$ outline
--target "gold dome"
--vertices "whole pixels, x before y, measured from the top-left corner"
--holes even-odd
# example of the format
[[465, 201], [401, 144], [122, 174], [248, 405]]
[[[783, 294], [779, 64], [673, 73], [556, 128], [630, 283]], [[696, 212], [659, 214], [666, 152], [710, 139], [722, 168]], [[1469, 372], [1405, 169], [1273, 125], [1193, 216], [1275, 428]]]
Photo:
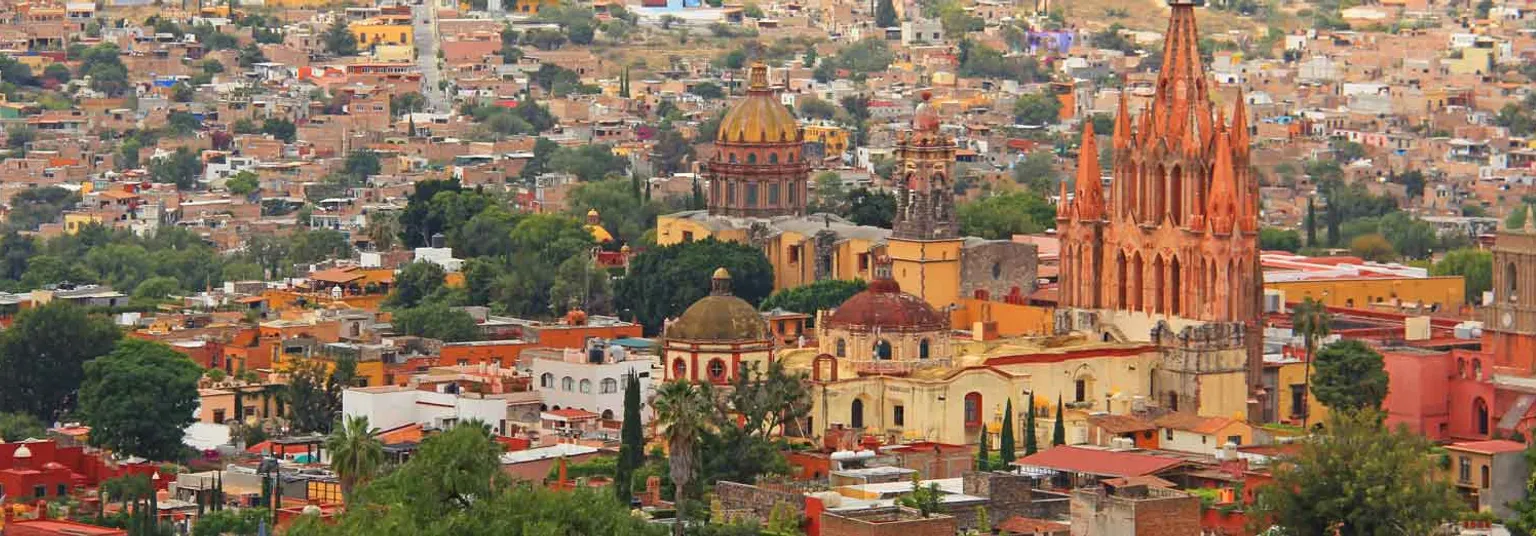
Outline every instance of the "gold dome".
[[723, 118], [718, 129], [717, 142], [756, 143], [799, 143], [800, 131], [796, 118], [775, 96], [767, 82], [767, 66], [756, 62], [750, 69], [747, 97], [730, 110]]
[[731, 275], [724, 267], [718, 267], [711, 276], [712, 284], [711, 294], [695, 302], [682, 315], [665, 330], [664, 338], [703, 341], [767, 341], [771, 335], [766, 321], [755, 308], [742, 299], [733, 295], [730, 290]]

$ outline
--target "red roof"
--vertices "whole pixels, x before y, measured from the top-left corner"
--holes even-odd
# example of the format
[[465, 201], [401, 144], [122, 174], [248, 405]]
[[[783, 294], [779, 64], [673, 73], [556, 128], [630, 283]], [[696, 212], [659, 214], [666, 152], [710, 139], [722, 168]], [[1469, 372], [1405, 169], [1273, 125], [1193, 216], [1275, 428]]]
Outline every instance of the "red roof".
[[868, 288], [853, 296], [836, 308], [826, 320], [827, 327], [844, 329], [851, 328], [872, 329], [876, 328], [895, 331], [918, 330], [931, 331], [948, 329], [949, 321], [922, 298], [903, 292], [897, 282], [891, 279], [878, 279], [869, 283]]
[[1002, 522], [996, 527], [1006, 533], [1031, 534], [1038, 534], [1043, 533], [1048, 534], [1068, 531], [1070, 527], [1064, 524], [1046, 520], [1015, 516]]
[[548, 411], [545, 413], [571, 420], [590, 419], [600, 417], [599, 414], [580, 409], [572, 408], [565, 408], [563, 409]]
[[1451, 444], [1446, 448], [1457, 450], [1485, 454], [1498, 454], [1524, 451], [1528, 445], [1509, 440], [1499, 439], [1491, 440], [1463, 442]]
[[1061, 471], [1083, 473], [1102, 476], [1119, 477], [1151, 475], [1184, 463], [1178, 459], [1126, 451], [1114, 451], [1084, 448], [1071, 446], [1058, 446], [1015, 461], [1015, 465], [1040, 467]]

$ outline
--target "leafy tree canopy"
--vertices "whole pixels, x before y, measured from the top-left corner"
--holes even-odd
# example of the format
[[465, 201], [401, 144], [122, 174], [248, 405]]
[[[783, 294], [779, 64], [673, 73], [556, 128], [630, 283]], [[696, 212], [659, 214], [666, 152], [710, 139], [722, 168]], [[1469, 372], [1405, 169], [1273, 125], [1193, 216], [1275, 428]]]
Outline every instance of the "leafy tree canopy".
[[181, 458], [184, 429], [194, 421], [193, 413], [198, 403], [197, 383], [203, 371], [192, 361], [165, 344], [128, 338], [109, 354], [85, 364], [85, 379], [80, 391], [80, 408], [92, 430], [91, 442], [123, 453], [155, 460], [173, 460]]
[[679, 316], [688, 306], [710, 293], [712, 273], [718, 268], [725, 267], [732, 276], [733, 293], [750, 303], [759, 303], [771, 292], [773, 284], [772, 267], [759, 249], [748, 245], [717, 240], [712, 238], [648, 249], [632, 259], [629, 275], [620, 280], [616, 288], [616, 301], [620, 314], [626, 317], [634, 316], [651, 332], [658, 330], [664, 319]]

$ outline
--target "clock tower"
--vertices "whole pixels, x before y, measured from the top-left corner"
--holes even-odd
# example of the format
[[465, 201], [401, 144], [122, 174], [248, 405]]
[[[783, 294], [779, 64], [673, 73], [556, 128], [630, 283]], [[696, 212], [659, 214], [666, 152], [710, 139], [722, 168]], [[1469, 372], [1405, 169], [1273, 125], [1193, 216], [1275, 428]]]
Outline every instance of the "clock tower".
[[1494, 356], [1495, 373], [1529, 376], [1536, 375], [1536, 214], [1527, 206], [1525, 224], [1520, 228], [1505, 228], [1498, 233], [1492, 250], [1493, 278], [1493, 303], [1486, 308], [1484, 350]]

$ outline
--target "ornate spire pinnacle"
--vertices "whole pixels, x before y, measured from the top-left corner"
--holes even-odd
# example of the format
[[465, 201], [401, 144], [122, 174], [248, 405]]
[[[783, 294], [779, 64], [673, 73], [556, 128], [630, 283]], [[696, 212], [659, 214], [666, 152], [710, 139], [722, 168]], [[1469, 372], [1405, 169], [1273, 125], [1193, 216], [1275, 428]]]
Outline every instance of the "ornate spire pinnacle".
[[1250, 141], [1247, 123], [1247, 114], [1245, 104], [1245, 99], [1240, 88], [1238, 94], [1237, 101], [1234, 107], [1232, 123], [1232, 142], [1234, 149], [1240, 153], [1246, 153], [1250, 145]]
[[1131, 118], [1128, 109], [1126, 90], [1122, 89], [1120, 93], [1116, 118], [1113, 135], [1113, 145], [1115, 149], [1123, 149], [1129, 146], [1132, 141]]
[[1101, 170], [1098, 159], [1098, 150], [1092, 121], [1084, 121], [1082, 140], [1079, 147], [1075, 200], [1073, 206], [1079, 220], [1098, 220], [1104, 217], [1104, 203], [1101, 179]]
[[767, 66], [759, 61], [750, 65], [749, 72], [748, 87], [749, 91], [769, 91]]
[[1236, 213], [1237, 197], [1238, 193], [1231, 155], [1231, 149], [1228, 137], [1224, 131], [1218, 132], [1212, 183], [1207, 214], [1211, 230], [1218, 234], [1231, 234]]
[[1199, 36], [1194, 13], [1195, 1], [1187, 0], [1171, 0], [1172, 11], [1165, 37], [1165, 49], [1152, 110], [1157, 114], [1155, 125], [1159, 130], [1158, 134], [1172, 140], [1177, 140], [1182, 133], [1177, 131], [1188, 126], [1188, 113], [1210, 102], [1207, 83], [1198, 49]]
[[1183, 129], [1183, 136], [1180, 144], [1185, 154], [1192, 157], [1200, 154], [1201, 146], [1201, 138], [1197, 136], [1196, 131], [1198, 127], [1195, 123], [1195, 118], [1193, 117], [1196, 112], [1192, 111], [1183, 115], [1188, 118], [1188, 126]]
[[1070, 219], [1071, 209], [1069, 201], [1067, 186], [1065, 180], [1058, 180], [1058, 193], [1059, 199], [1057, 205], [1057, 221], [1066, 221]]

